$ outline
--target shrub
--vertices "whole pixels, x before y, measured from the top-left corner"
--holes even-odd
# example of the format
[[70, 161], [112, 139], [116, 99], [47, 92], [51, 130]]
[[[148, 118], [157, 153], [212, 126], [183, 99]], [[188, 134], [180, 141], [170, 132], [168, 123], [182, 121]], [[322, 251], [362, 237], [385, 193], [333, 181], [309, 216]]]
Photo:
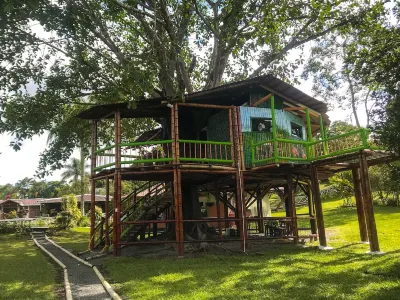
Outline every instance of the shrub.
[[78, 226], [83, 227], [89, 227], [90, 225], [90, 218], [86, 216], [83, 216], [78, 222]]
[[[100, 221], [101, 220], [103, 216], [103, 212], [101, 207], [97, 206], [95, 206], [95, 218], [96, 222]], [[89, 222], [90, 220], [91, 211], [89, 210], [87, 214], [87, 217], [89, 218]]]
[[6, 219], [13, 219], [17, 218], [17, 212], [14, 210], [10, 211], [7, 215], [6, 213]]
[[29, 227], [24, 223], [20, 222], [0, 222], [0, 234], [16, 233], [19, 234], [25, 234], [29, 231]]
[[75, 195], [71, 194], [72, 195], [63, 196], [62, 199], [62, 210], [57, 216], [54, 223], [54, 227], [57, 229], [66, 229], [71, 228], [77, 225], [78, 221], [82, 218], [82, 216], [81, 212], [78, 207], [78, 203], [76, 198]]

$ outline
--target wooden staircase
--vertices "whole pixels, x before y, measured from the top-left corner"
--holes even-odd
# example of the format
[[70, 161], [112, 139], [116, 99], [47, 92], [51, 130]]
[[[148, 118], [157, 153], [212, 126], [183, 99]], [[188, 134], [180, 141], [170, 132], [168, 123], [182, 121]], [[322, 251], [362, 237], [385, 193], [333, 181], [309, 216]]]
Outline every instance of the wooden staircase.
[[[121, 202], [121, 222], [143, 221], [148, 220], [155, 220], [172, 205], [172, 201], [170, 184], [166, 184], [163, 182], [147, 182], [122, 199]], [[122, 242], [136, 241], [139, 235], [144, 232], [150, 223], [144, 224], [121, 224], [121, 236], [120, 238]], [[111, 244], [112, 244], [113, 228], [113, 215], [110, 213], [108, 220], [104, 219], [96, 224], [94, 238], [96, 248], [105, 244], [105, 225], [107, 221], [109, 225], [109, 235]], [[114, 212], [114, 203], [110, 201], [109, 211]]]

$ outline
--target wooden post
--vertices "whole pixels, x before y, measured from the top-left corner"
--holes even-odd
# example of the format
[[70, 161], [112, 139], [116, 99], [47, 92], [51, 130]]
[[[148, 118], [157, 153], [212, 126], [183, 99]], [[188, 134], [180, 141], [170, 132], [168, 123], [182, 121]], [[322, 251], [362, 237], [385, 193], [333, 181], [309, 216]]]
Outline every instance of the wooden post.
[[231, 152], [231, 160], [233, 161], [232, 163], [232, 167], [235, 167], [235, 158], [234, 160], [235, 154], [234, 140], [233, 125], [232, 115], [233, 113], [233, 108], [229, 110], [228, 109], [229, 121], [229, 130], [230, 134]]
[[244, 184], [243, 175], [241, 171], [241, 167], [242, 165], [241, 161], [241, 157], [239, 133], [239, 128], [237, 114], [237, 107], [235, 107], [232, 112], [233, 113], [232, 120], [233, 118], [234, 137], [235, 145], [234, 143], [235, 153], [235, 161], [237, 169], [236, 174], [236, 201], [237, 205], [236, 209], [239, 220], [239, 232], [241, 243], [241, 247], [243, 251], [246, 251], [247, 230], [246, 217], [246, 211], [244, 191]]
[[218, 228], [219, 238], [221, 241], [222, 237], [222, 223], [220, 221], [221, 215], [220, 208], [220, 204], [219, 197], [214, 198], [216, 199], [217, 218], [218, 222]]
[[275, 106], [274, 95], [272, 95], [271, 98], [271, 110], [272, 128], [273, 147], [273, 152], [274, 162], [277, 163], [278, 161], [278, 151], [277, 136], [276, 119], [275, 110]]
[[115, 112], [115, 162], [114, 185], [114, 208], [113, 231], [113, 252], [115, 256], [120, 256], [121, 249], [120, 245], [121, 225], [120, 223], [121, 213], [121, 163], [120, 165], [121, 159], [120, 145], [121, 141], [121, 118], [119, 110]]
[[258, 217], [262, 219], [260, 220], [259, 221], [259, 233], [264, 233], [264, 229], [263, 212], [263, 201], [262, 203], [264, 197], [260, 197], [260, 195], [257, 195], [258, 198], [259, 196], [258, 202], [259, 200], [258, 210], [259, 208]]
[[[228, 205], [226, 204], [228, 201], [228, 196], [226, 191], [223, 192], [224, 202], [224, 217], [225, 219], [229, 218]], [[225, 229], [230, 227], [229, 222], [230, 221], [225, 221]]]
[[363, 201], [365, 214], [369, 240], [370, 244], [370, 252], [379, 252], [380, 250], [377, 232], [374, 214], [373, 207], [371, 190], [368, 169], [368, 165], [366, 157], [364, 153], [361, 153], [360, 158], [360, 171], [361, 183], [363, 195]]
[[[305, 184], [304, 186], [308, 202], [309, 214], [310, 217], [315, 217], [315, 211], [313, 202], [312, 193], [311, 183], [309, 181], [306, 186]], [[317, 233], [316, 219], [310, 219], [310, 221], [311, 233], [316, 235]]]
[[[310, 142], [312, 141], [312, 137], [311, 120], [310, 113], [308, 108], [305, 109], [306, 114], [307, 132], [307, 141]], [[307, 159], [310, 160], [315, 154], [312, 148], [307, 145], [306, 148]]]
[[107, 175], [106, 180], [106, 192], [105, 215], [105, 248], [107, 252], [108, 250], [110, 245], [109, 228], [109, 221], [110, 217], [109, 206], [109, 188], [110, 184], [109, 182], [109, 178]]
[[184, 247], [183, 220], [182, 203], [181, 180], [181, 173], [177, 166], [179, 162], [179, 142], [178, 144], [179, 136], [178, 110], [178, 106], [175, 102], [171, 111], [171, 124], [172, 146], [172, 151], [174, 167], [174, 172], [173, 193], [175, 213], [175, 224], [176, 246], [177, 255], [180, 257], [184, 255]]
[[[91, 187], [91, 208], [90, 221], [91, 225], [90, 230], [90, 241], [89, 246], [90, 250], [94, 250], [95, 234], [95, 179], [94, 181], [95, 173], [96, 161], [97, 139], [97, 120], [93, 120], [92, 122], [91, 143], [91, 183], [90, 181]], [[81, 203], [83, 203], [82, 206], [84, 203], [84, 199], [81, 199]]]
[[289, 203], [290, 209], [290, 216], [292, 221], [293, 241], [296, 245], [298, 242], [298, 228], [297, 224], [296, 207], [294, 193], [293, 180], [293, 176], [290, 172], [287, 176], [287, 198]]
[[316, 211], [317, 225], [318, 229], [319, 239], [320, 246], [325, 247], [327, 247], [327, 244], [324, 223], [323, 216], [322, 201], [321, 203], [320, 189], [318, 179], [318, 173], [317, 168], [315, 165], [311, 165], [310, 171], [311, 171], [312, 194], [314, 200]]
[[324, 124], [322, 115], [319, 115], [320, 127], [320, 134], [323, 141], [324, 141], [323, 144], [324, 155], [327, 155], [328, 153], [328, 151], [327, 142], [325, 141], [326, 137], [326, 133]]
[[364, 207], [362, 194], [361, 185], [361, 181], [359, 172], [358, 168], [352, 168], [352, 173], [354, 188], [356, 202], [358, 221], [359, 224], [360, 238], [362, 242], [368, 242], [368, 237], [366, 223]]

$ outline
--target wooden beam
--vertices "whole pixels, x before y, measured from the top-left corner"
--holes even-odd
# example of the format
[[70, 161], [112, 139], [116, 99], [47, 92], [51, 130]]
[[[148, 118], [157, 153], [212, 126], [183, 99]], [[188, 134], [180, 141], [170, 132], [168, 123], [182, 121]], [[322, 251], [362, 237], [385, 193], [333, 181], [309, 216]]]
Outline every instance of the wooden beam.
[[[91, 203], [90, 208], [91, 206], [90, 221], [91, 225], [90, 230], [90, 242], [89, 249], [92, 250], [94, 249], [95, 229], [95, 179], [93, 179], [95, 175], [96, 162], [97, 138], [97, 121], [93, 119], [92, 123], [91, 144], [91, 176], [92, 178], [90, 182], [91, 188]], [[84, 205], [84, 199], [81, 199], [81, 205]], [[84, 207], [81, 207], [81, 210], [84, 211]]]
[[[282, 110], [289, 111], [297, 111], [304, 112], [306, 108], [307, 107], [287, 107]], [[321, 115], [311, 110], [309, 110], [310, 115], [317, 117], [318, 117], [320, 116]]]
[[268, 100], [272, 97], [273, 94], [268, 94], [268, 95], [264, 97], [252, 104], [251, 105], [252, 107], [256, 107], [262, 103]]
[[361, 181], [359, 172], [358, 168], [353, 168], [352, 170], [352, 174], [354, 187], [354, 191], [355, 195], [357, 212], [359, 227], [360, 234], [360, 238], [362, 242], [368, 242], [367, 230], [365, 216], [361, 186]]
[[282, 110], [289, 111], [294, 111], [303, 110], [306, 108], [304, 107], [286, 107]]
[[114, 205], [113, 233], [114, 236], [113, 241], [113, 251], [115, 256], [120, 256], [121, 252], [120, 236], [121, 234], [121, 181], [121, 149], [119, 145], [121, 142], [121, 115], [119, 110], [115, 112], [115, 162], [114, 185], [114, 198], [113, 196]]
[[317, 223], [319, 238], [319, 242], [321, 247], [326, 247], [327, 245], [325, 230], [323, 215], [322, 204], [321, 200], [320, 189], [318, 179], [318, 173], [317, 169], [315, 165], [311, 165], [311, 175], [312, 193], [314, 201], [316, 211]]
[[290, 207], [290, 216], [292, 219], [292, 230], [293, 230], [292, 234], [294, 238], [293, 239], [294, 244], [298, 244], [298, 228], [297, 224], [296, 207], [294, 193], [295, 191], [293, 181], [293, 177], [292, 173], [289, 173], [287, 177], [287, 186], [288, 192], [287, 196]]
[[365, 214], [369, 240], [370, 244], [370, 252], [379, 252], [380, 250], [375, 220], [373, 208], [372, 197], [367, 161], [365, 153], [362, 152], [360, 155], [360, 170], [361, 184], [363, 195], [363, 201]]

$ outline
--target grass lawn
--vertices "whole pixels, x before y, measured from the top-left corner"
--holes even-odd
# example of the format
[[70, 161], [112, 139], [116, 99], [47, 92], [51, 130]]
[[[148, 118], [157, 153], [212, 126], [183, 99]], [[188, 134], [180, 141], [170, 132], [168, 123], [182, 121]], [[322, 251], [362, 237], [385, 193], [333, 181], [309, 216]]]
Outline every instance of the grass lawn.
[[400, 208], [375, 207], [377, 225], [382, 251], [388, 252], [383, 256], [371, 256], [364, 253], [369, 249], [368, 245], [355, 244], [359, 239], [356, 210], [338, 208], [342, 200], [324, 202], [325, 221], [330, 246], [334, 246], [335, 250], [328, 252], [321, 251], [312, 245], [308, 248], [282, 247], [269, 248], [261, 255], [239, 255], [225, 256], [203, 255], [193, 258], [179, 259], [175, 258], [155, 259], [139, 258], [109, 258], [104, 265], [108, 279], [120, 294], [130, 299], [286, 299], [400, 299]]
[[66, 249], [71, 251], [74, 253], [80, 252], [88, 249], [90, 232], [90, 227], [76, 227], [78, 228], [73, 228], [69, 230], [58, 232], [50, 238]]
[[60, 285], [57, 284], [56, 278], [61, 274], [45, 255], [34, 244], [28, 237], [18, 237], [8, 234], [6, 235], [0, 235], [0, 299], [57, 299], [56, 292], [60, 290]]
[[[313, 243], [307, 248], [278, 245], [272, 248], [267, 248], [262, 254], [240, 255], [202, 255], [180, 259], [172, 257], [164, 258], [116, 258], [110, 257], [104, 261], [103, 269], [108, 280], [122, 296], [131, 299], [288, 299], [360, 299], [366, 300], [385, 299], [400, 299], [400, 208], [382, 207], [374, 207], [381, 249], [387, 253], [382, 256], [372, 256], [365, 254], [370, 246], [356, 243], [359, 239], [357, 216], [355, 208], [345, 209], [339, 207], [343, 200], [332, 200], [323, 203], [328, 242], [335, 250], [328, 252], [320, 251]], [[83, 250], [87, 248], [88, 232], [77, 229], [56, 238], [69, 249]], [[304, 213], [306, 209], [300, 209], [297, 213]]]

